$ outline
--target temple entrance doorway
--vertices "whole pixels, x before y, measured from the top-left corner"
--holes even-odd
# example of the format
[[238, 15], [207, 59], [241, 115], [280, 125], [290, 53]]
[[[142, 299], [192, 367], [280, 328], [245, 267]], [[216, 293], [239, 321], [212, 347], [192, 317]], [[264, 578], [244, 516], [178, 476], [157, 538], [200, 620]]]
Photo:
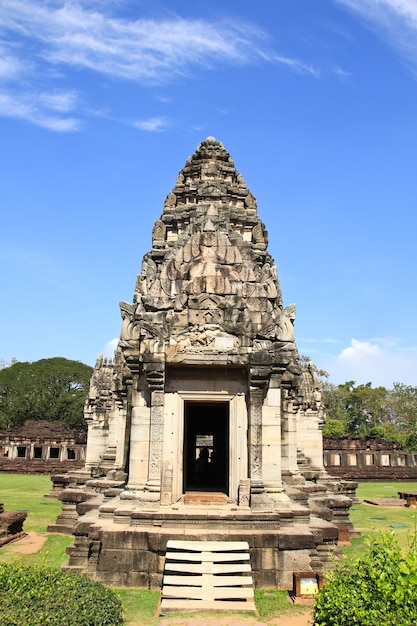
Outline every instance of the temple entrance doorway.
[[211, 491], [222, 492], [229, 496], [229, 402], [202, 402], [186, 401], [184, 408], [184, 449], [183, 453], [184, 465], [184, 491]]

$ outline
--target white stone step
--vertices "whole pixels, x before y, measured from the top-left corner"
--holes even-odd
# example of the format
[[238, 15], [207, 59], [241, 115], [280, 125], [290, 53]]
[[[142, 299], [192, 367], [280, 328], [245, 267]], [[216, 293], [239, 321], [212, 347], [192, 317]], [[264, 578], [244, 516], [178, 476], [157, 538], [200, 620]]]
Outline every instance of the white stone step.
[[[197, 573], [202, 574], [206, 573], [215, 574], [237, 574], [245, 572], [251, 572], [251, 567], [249, 563], [235, 564], [228, 563], [228, 564], [217, 563], [217, 564], [207, 562], [199, 564], [194, 562], [193, 566], [193, 573]], [[183, 572], [185, 573], [190, 572], [190, 563], [176, 562], [165, 562], [165, 572], [169, 571], [174, 572]]]
[[175, 611], [202, 611], [211, 610], [256, 611], [250, 563], [249, 547], [247, 542], [183, 541], [168, 541], [167, 546], [160, 612], [161, 615]]
[[163, 615], [170, 612], [181, 611], [232, 611], [256, 612], [256, 608], [255, 603], [250, 601], [240, 602], [212, 600], [184, 600], [181, 606], [177, 600], [163, 599], [163, 608], [161, 603], [161, 610], [160, 614]]
[[166, 559], [179, 561], [202, 562], [209, 562], [213, 563], [229, 561], [236, 561], [249, 560], [250, 558], [249, 554], [240, 553], [234, 552], [230, 553], [222, 552], [218, 553], [212, 552], [176, 552], [166, 552]]

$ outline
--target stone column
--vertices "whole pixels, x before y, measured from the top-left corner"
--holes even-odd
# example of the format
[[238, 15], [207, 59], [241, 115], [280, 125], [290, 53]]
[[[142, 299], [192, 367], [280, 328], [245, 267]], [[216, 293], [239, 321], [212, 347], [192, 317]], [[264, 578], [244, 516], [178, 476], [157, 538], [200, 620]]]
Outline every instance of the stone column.
[[151, 395], [151, 408], [150, 431], [149, 466], [148, 467], [148, 480], [145, 489], [149, 491], [160, 491], [161, 482], [162, 456], [163, 411], [164, 407], [164, 394], [160, 391], [153, 391]]
[[263, 433], [262, 412], [263, 408], [264, 392], [270, 376], [270, 368], [262, 364], [254, 363], [251, 368], [249, 379], [249, 414], [248, 447], [249, 475], [251, 482], [251, 494], [258, 494], [264, 492], [264, 486], [262, 470], [262, 455]]
[[[106, 450], [108, 439], [108, 429], [106, 426], [104, 417], [101, 415], [89, 414], [85, 416], [88, 427], [88, 433], [87, 437], [88, 443], [86, 452], [85, 467], [86, 471], [90, 471], [94, 467], [98, 466]], [[49, 448], [48, 450], [48, 457], [49, 455]]]
[[150, 397], [150, 428], [148, 478], [145, 488], [145, 490], [159, 493], [161, 489], [162, 453], [164, 413], [164, 387], [165, 377], [164, 364], [150, 364], [151, 366], [147, 372], [147, 381], [151, 392]]
[[272, 492], [277, 490], [282, 492], [281, 467], [281, 398], [280, 389], [270, 387], [267, 394], [267, 405], [263, 407], [263, 451], [262, 455], [263, 467], [262, 473], [266, 491]]
[[150, 433], [150, 407], [144, 406], [135, 406], [132, 408], [131, 419], [130, 453], [129, 458], [129, 477], [127, 489], [131, 490], [139, 490], [144, 488], [148, 477], [148, 461]]
[[297, 441], [296, 418], [296, 409], [293, 402], [293, 399], [287, 395], [287, 398], [282, 403], [282, 419], [281, 423], [282, 445], [282, 475], [285, 481], [291, 481], [295, 480], [299, 477], [299, 473], [297, 463]]
[[115, 467], [118, 469], [125, 469], [126, 465], [128, 441], [129, 434], [127, 431], [127, 408], [125, 403], [124, 407], [122, 402], [116, 403], [114, 411], [112, 413], [112, 420], [114, 423], [114, 429], [116, 434], [115, 443], [116, 448]]
[[256, 388], [250, 388], [249, 418], [249, 424], [248, 441], [249, 449], [248, 453], [249, 461], [249, 474], [251, 482], [251, 493], [258, 493], [263, 492], [262, 467], [262, 408], [263, 394], [262, 389]]

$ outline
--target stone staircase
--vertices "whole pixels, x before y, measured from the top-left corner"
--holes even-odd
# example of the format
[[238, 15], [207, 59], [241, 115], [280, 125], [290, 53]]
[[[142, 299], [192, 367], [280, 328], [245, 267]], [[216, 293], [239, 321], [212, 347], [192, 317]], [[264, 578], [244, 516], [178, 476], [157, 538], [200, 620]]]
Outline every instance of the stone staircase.
[[243, 541], [181, 541], [169, 540], [167, 546], [160, 609], [160, 615], [175, 611], [203, 611], [208, 610], [231, 611], [256, 611], [248, 543]]

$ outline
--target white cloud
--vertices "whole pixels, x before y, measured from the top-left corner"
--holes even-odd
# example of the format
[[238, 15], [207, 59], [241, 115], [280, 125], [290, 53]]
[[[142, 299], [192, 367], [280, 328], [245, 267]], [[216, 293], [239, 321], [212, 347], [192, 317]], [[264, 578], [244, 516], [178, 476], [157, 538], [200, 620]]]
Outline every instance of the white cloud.
[[306, 73], [311, 75], [316, 78], [321, 78], [322, 72], [310, 64], [303, 62], [298, 59], [289, 58], [274, 54], [261, 54], [267, 60], [271, 60], [280, 64], [286, 65], [288, 67], [299, 73]]
[[117, 347], [118, 342], [118, 338], [114, 338], [112, 339], [106, 343], [103, 352], [103, 356], [106, 358], [112, 358], [114, 357], [114, 353]]
[[331, 382], [338, 384], [351, 380], [359, 384], [371, 382], [373, 386], [384, 386], [391, 389], [394, 382], [400, 382], [411, 385], [417, 385], [417, 347], [408, 349], [402, 349], [400, 343], [392, 338], [386, 340], [381, 338], [377, 340], [361, 341], [353, 338], [349, 347], [345, 347], [337, 357], [328, 357], [319, 365], [329, 373]]
[[137, 120], [132, 123], [133, 126], [139, 130], [148, 131], [161, 131], [165, 129], [167, 125], [167, 120], [162, 117], [157, 117], [144, 120]]
[[[141, 19], [131, 20], [113, 17], [92, 7], [89, 2], [83, 6], [66, 2], [41, 4], [28, 0], [3, 0], [0, 16], [0, 25], [5, 33], [16, 34], [26, 41], [40, 44], [38, 56], [52, 64], [62, 64], [89, 69], [117, 78], [141, 81], [148, 80], [166, 80], [177, 74], [186, 74], [192, 66], [209, 66], [215, 61], [224, 61], [246, 63], [257, 58], [273, 58], [266, 50], [266, 35], [254, 26], [238, 22], [211, 22], [195, 19], [182, 19], [178, 17], [163, 19]], [[293, 60], [274, 57], [275, 61], [290, 64]]]
[[77, 130], [80, 128], [81, 124], [79, 120], [72, 116], [64, 118], [61, 114], [69, 111], [71, 107], [70, 103], [74, 103], [74, 96], [73, 92], [55, 92], [51, 93], [45, 92], [29, 92], [25, 93], [11, 90], [7, 93], [0, 94], [0, 115], [13, 118], [28, 120], [37, 125], [51, 130], [65, 132]]
[[0, 46], [0, 80], [9, 80], [18, 78], [24, 69], [19, 59], [14, 55], [8, 53], [4, 47]]
[[[2, 45], [0, 52], [0, 78], [6, 81], [2, 86], [3, 96], [14, 105], [0, 108], [0, 114], [26, 119], [44, 127], [62, 131], [74, 130], [79, 126], [73, 117], [82, 115], [76, 98], [66, 105], [64, 96], [61, 110], [48, 96], [54, 91], [69, 95], [72, 90], [51, 90], [51, 84], [71, 80], [68, 69], [87, 70], [118, 80], [131, 81], [147, 85], [173, 81], [179, 76], [189, 77], [196, 68], [212, 69], [223, 63], [244, 65], [259, 62], [282, 64], [293, 70], [319, 77], [319, 72], [307, 63], [277, 54], [272, 50], [268, 35], [253, 25], [237, 21], [207, 21], [200, 19], [185, 19], [175, 16], [158, 19], [128, 19], [117, 15], [118, 3], [83, 0], [77, 3], [55, 0], [2, 0], [0, 7], [0, 34]], [[160, 125], [152, 125], [144, 130], [160, 130]], [[38, 94], [34, 104], [30, 106], [33, 91]]]
[[403, 56], [413, 67], [417, 74], [417, 4], [416, 0], [333, 0], [337, 3], [346, 7], [353, 12], [359, 15], [372, 27], [382, 34]]
[[363, 342], [353, 339], [350, 347], [344, 349], [338, 358], [343, 361], [346, 361], [352, 363], [360, 363], [365, 360], [377, 358], [381, 357], [383, 353], [382, 349], [377, 345], [367, 342]]
[[340, 4], [344, 5], [351, 9], [360, 13], [366, 17], [383, 22], [388, 20], [388, 16], [396, 16], [412, 24], [417, 28], [417, 4], [415, 0], [335, 0]]

